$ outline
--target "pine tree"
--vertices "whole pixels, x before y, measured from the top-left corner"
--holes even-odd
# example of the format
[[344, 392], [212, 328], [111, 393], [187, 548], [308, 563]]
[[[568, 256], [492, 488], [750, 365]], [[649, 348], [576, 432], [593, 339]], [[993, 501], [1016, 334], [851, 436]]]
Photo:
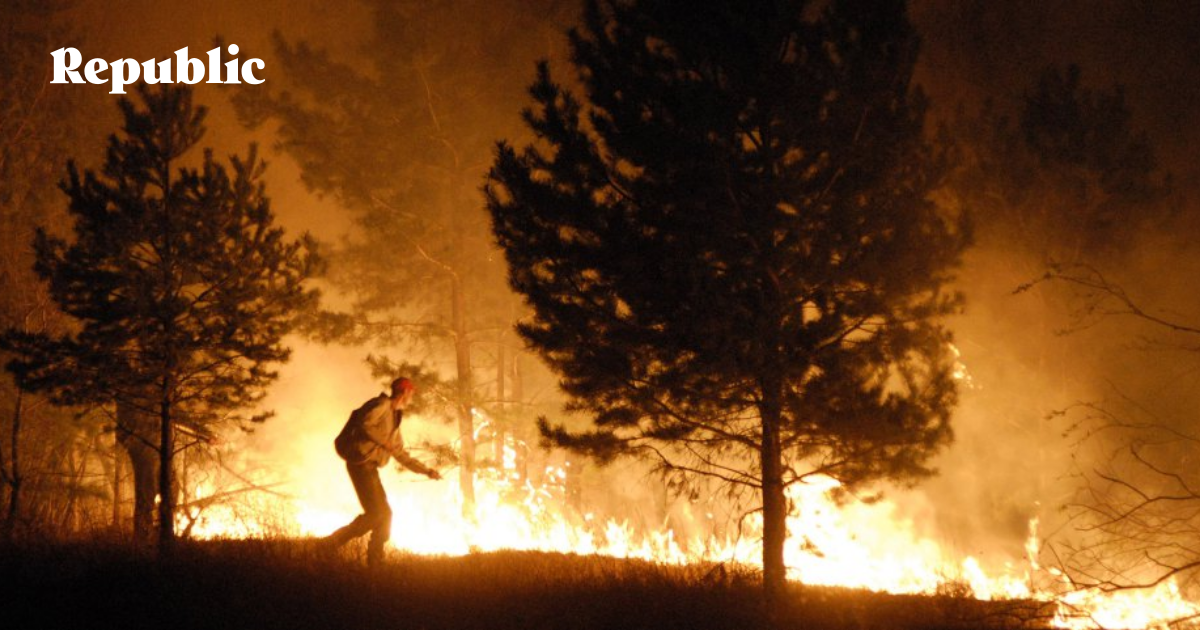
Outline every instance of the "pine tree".
[[760, 491], [764, 528], [764, 582], [769, 603], [777, 601], [785, 580], [786, 487], [818, 474], [835, 477], [848, 487], [883, 478], [914, 480], [930, 473], [927, 458], [952, 437], [948, 419], [956, 397], [948, 333], [938, 319], [958, 308], [958, 297], [944, 291], [967, 240], [957, 221], [929, 201], [943, 174], [943, 161], [922, 135], [926, 101], [909, 83], [918, 46], [902, 1], [834, 1], [815, 16], [802, 1], [694, 2], [688, 1], [590, 0], [571, 44], [583, 98], [553, 82], [546, 64], [540, 66], [525, 119], [540, 141], [519, 151], [501, 142], [488, 191], [494, 233], [507, 254], [511, 284], [535, 310], [518, 331], [558, 372], [572, 411], [589, 413], [594, 427], [579, 433], [543, 419], [540, 429], [550, 441], [606, 459], [635, 452], [655, 457], [669, 470], [705, 475]]
[[245, 426], [266, 417], [247, 415], [277, 374], [270, 367], [289, 358], [283, 339], [318, 296], [303, 285], [319, 261], [309, 240], [289, 241], [275, 221], [260, 178], [264, 167], [252, 147], [247, 158], [231, 157], [228, 170], [206, 149], [198, 169], [183, 162], [203, 137], [205, 109], [193, 105], [191, 89], [167, 85], [158, 90], [139, 89], [142, 108], [125, 98], [119, 102], [125, 123], [121, 133], [111, 137], [102, 171], [80, 173], [72, 162], [62, 188], [69, 198], [74, 239], [70, 242], [41, 230], [36, 237], [36, 273], [49, 284], [50, 295], [62, 311], [78, 321], [76, 332], [60, 336], [7, 333], [4, 344], [20, 355], [9, 366], [24, 388], [50, 392], [62, 403], [112, 403], [157, 420], [159, 542], [168, 552], [174, 537], [173, 459], [177, 425], [207, 437], [229, 422]]
[[1136, 127], [1121, 86], [1098, 88], [1086, 86], [1080, 66], [1047, 67], [1032, 84], [1014, 113], [988, 102], [976, 115], [958, 117], [951, 127], [962, 152], [951, 186], [971, 209], [979, 243], [1025, 255], [1041, 267], [1048, 261], [1060, 264], [1097, 264], [1104, 261], [1120, 266], [1136, 240], [1129, 236], [1147, 228], [1162, 228], [1173, 216], [1171, 176], [1161, 168], [1146, 133]]

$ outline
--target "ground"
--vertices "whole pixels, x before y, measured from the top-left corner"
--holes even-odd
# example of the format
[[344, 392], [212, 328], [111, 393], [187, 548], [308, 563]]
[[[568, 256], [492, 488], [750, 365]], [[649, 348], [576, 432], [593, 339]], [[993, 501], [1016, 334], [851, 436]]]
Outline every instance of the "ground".
[[429, 557], [392, 553], [382, 567], [367, 569], [354, 548], [333, 556], [323, 555], [311, 541], [251, 540], [185, 544], [169, 562], [116, 543], [39, 544], [0, 548], [0, 615], [6, 628], [87, 629], [320, 628], [460, 630], [511, 629], [630, 630], [792, 628], [831, 630], [1043, 627], [1046, 609], [1024, 602], [983, 603], [953, 592], [936, 597], [887, 595], [851, 590], [795, 586], [773, 625], [761, 609], [756, 573], [720, 565], [672, 567], [619, 559], [527, 552], [501, 552], [458, 557]]

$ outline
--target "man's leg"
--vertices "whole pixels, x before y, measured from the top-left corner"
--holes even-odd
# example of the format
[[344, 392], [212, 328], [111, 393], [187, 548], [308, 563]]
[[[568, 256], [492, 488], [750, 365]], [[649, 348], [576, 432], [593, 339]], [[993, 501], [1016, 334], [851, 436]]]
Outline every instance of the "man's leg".
[[347, 463], [347, 471], [363, 511], [352, 522], [336, 531], [326, 539], [332, 546], [338, 547], [353, 539], [366, 534], [376, 529], [376, 522], [380, 520], [379, 504], [386, 510], [390, 528], [390, 514], [377, 469], [373, 466]]
[[362, 498], [371, 534], [368, 544], [367, 556], [368, 564], [376, 566], [383, 558], [384, 547], [390, 536], [392, 513], [377, 469], [371, 467], [370, 474], [364, 478]]

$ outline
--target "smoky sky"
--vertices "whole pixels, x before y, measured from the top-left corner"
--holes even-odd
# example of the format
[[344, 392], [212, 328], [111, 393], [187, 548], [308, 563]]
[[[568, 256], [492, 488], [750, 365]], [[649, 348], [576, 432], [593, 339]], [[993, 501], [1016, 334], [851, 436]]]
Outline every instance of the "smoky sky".
[[[1200, 3], [1189, 0], [913, 0], [910, 12], [923, 40], [918, 79], [941, 110], [982, 102], [986, 97], [998, 103], [1015, 103], [1047, 65], [1080, 64], [1088, 86], [1124, 85], [1136, 124], [1147, 131], [1165, 163], [1186, 187], [1199, 178], [1193, 149], [1200, 138], [1200, 118], [1193, 103], [1200, 102]], [[278, 29], [291, 40], [307, 40], [333, 50], [351, 50], [361, 39], [362, 29], [371, 28], [365, 10], [355, 2], [264, 0], [253, 2], [224, 1], [84, 0], [74, 13], [86, 56], [162, 58], [177, 48], [191, 45], [194, 55], [211, 47], [212, 37], [220, 35], [241, 47], [243, 56], [257, 55], [269, 60], [269, 34]], [[499, 0], [492, 5], [498, 17], [515, 0]], [[527, 75], [511, 79], [526, 84], [533, 76], [532, 64]], [[272, 68], [270, 61], [264, 75], [270, 80]], [[489, 20], [485, 13], [472, 19]]]
[[1013, 105], [1047, 65], [1079, 64], [1085, 84], [1093, 87], [1124, 86], [1136, 127], [1144, 129], [1158, 150], [1161, 160], [1183, 186], [1194, 189], [1200, 172], [1194, 160], [1200, 122], [1195, 103], [1200, 102], [1200, 3], [1183, 0], [1060, 0], [1054, 1], [918, 0], [911, 5], [911, 13], [923, 38], [919, 79], [933, 98], [935, 107], [943, 108], [990, 99], [1002, 105]]
[[[1200, 3], [1189, 0], [914, 0], [909, 11], [922, 37], [922, 53], [917, 78], [932, 98], [935, 111], [948, 111], [961, 105], [974, 106], [988, 98], [1003, 106], [1016, 104], [1044, 67], [1072, 63], [1081, 65], [1085, 84], [1095, 87], [1124, 85], [1136, 126], [1145, 129], [1164, 163], [1184, 189], [1195, 189], [1200, 169], [1193, 158], [1200, 135], [1200, 117], [1194, 104], [1200, 101]], [[73, 13], [86, 56], [160, 58], [187, 44], [195, 55], [210, 48], [215, 34], [242, 47], [243, 55], [267, 58], [266, 79], [271, 77], [269, 34], [276, 29], [292, 40], [304, 39], [336, 52], [353, 50], [370, 24], [367, 12], [356, 2], [265, 0], [251, 3], [227, 1], [83, 0]], [[522, 0], [499, 0], [493, 4], [495, 15], [476, 14], [469, 19], [488, 20], [505, 13], [507, 4]], [[511, 79], [525, 84], [533, 78], [532, 64], [526, 74]]]

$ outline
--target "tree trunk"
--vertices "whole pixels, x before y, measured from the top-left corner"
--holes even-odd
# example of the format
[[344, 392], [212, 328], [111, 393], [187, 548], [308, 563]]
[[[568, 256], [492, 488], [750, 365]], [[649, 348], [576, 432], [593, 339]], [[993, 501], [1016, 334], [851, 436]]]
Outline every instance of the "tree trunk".
[[66, 484], [67, 499], [62, 515], [60, 526], [61, 531], [72, 534], [77, 531], [78, 521], [78, 501], [79, 491], [86, 465], [86, 457], [82, 457], [80, 462], [76, 464], [76, 453], [74, 448], [68, 447], [66, 473], [71, 476], [65, 478]]
[[475, 467], [475, 447], [472, 396], [473, 388], [469, 341], [465, 313], [465, 301], [460, 280], [456, 274], [452, 281], [452, 324], [454, 328], [458, 389], [457, 393], [460, 437], [460, 487], [463, 498], [463, 515], [468, 518], [474, 518], [475, 498], [473, 483]]
[[493, 456], [497, 466], [503, 475], [507, 473], [504, 468], [505, 440], [505, 431], [507, 423], [506, 375], [507, 367], [507, 356], [503, 329], [498, 334], [497, 343], [496, 374], [496, 408], [498, 412], [493, 419], [494, 438], [493, 445]]
[[[0, 497], [4, 497], [5, 503], [7, 503], [8, 492], [11, 488], [11, 480], [5, 454], [5, 448], [0, 447]], [[2, 525], [0, 525], [0, 530], [2, 530]]]
[[157, 458], [152, 448], [140, 443], [136, 445], [126, 444], [132, 467], [134, 486], [134, 500], [133, 531], [135, 540], [141, 544], [151, 543], [154, 523], [154, 502], [157, 484]]
[[782, 384], [772, 375], [764, 389], [760, 410], [762, 418], [761, 468], [763, 488], [763, 540], [764, 594], [768, 612], [773, 614], [782, 600], [786, 586], [786, 566], [784, 562], [784, 548], [787, 536], [787, 504], [782, 478], [781, 422], [782, 408], [781, 400]]
[[[524, 400], [523, 385], [523, 378], [520, 359], [521, 354], [519, 350], [512, 353], [512, 379], [510, 401], [514, 404], [510, 406], [519, 410]], [[517, 474], [517, 483], [523, 486], [528, 478], [528, 449], [523, 446], [527, 437], [523, 431], [518, 432], [519, 423], [514, 420], [513, 425], [514, 435], [520, 440], [516, 443], [521, 446], [516, 458]]]
[[158, 489], [159, 493], [158, 527], [159, 533], [159, 551], [162, 556], [168, 556], [172, 553], [175, 541], [174, 504], [173, 482], [172, 478], [174, 441], [171, 402], [171, 394], [170, 377], [163, 379], [160, 403], [160, 428]]
[[[165, 361], [159, 374], [158, 408], [159, 413], [158, 476], [159, 509], [158, 538], [160, 559], [168, 557], [173, 554], [175, 538], [173, 478], [172, 480], [174, 445], [172, 403], [177, 355], [174, 347], [175, 321], [173, 315], [163, 311], [161, 324], [166, 346], [162, 348]], [[161, 257], [162, 280], [166, 287], [167, 303], [179, 298], [182, 281], [179, 268], [174, 258], [174, 232], [171, 178], [171, 160], [172, 140], [167, 140], [168, 157], [160, 164], [159, 178], [162, 183], [163, 203], [163, 253]]]
[[130, 404], [117, 402], [117, 440], [128, 455], [131, 464], [134, 488], [133, 531], [135, 543], [144, 544], [151, 542], [154, 522], [154, 500], [157, 482], [157, 458], [150, 439], [152, 417], [135, 408]]
[[24, 391], [18, 387], [13, 416], [10, 449], [10, 462], [11, 470], [9, 476], [10, 491], [8, 508], [3, 527], [3, 535], [5, 539], [11, 539], [21, 515], [21, 486], [23, 481], [19, 463], [19, 440], [22, 418], [24, 395]]
[[114, 441], [112, 453], [113, 458], [112, 481], [112, 519], [111, 526], [114, 533], [118, 535], [122, 530], [122, 512], [121, 505], [123, 500], [122, 491], [123, 462], [122, 449], [120, 441], [121, 430], [119, 424], [114, 434]]
[[512, 380], [510, 401], [519, 405], [523, 402], [523, 377], [520, 359], [521, 355], [520, 350], [512, 354]]

